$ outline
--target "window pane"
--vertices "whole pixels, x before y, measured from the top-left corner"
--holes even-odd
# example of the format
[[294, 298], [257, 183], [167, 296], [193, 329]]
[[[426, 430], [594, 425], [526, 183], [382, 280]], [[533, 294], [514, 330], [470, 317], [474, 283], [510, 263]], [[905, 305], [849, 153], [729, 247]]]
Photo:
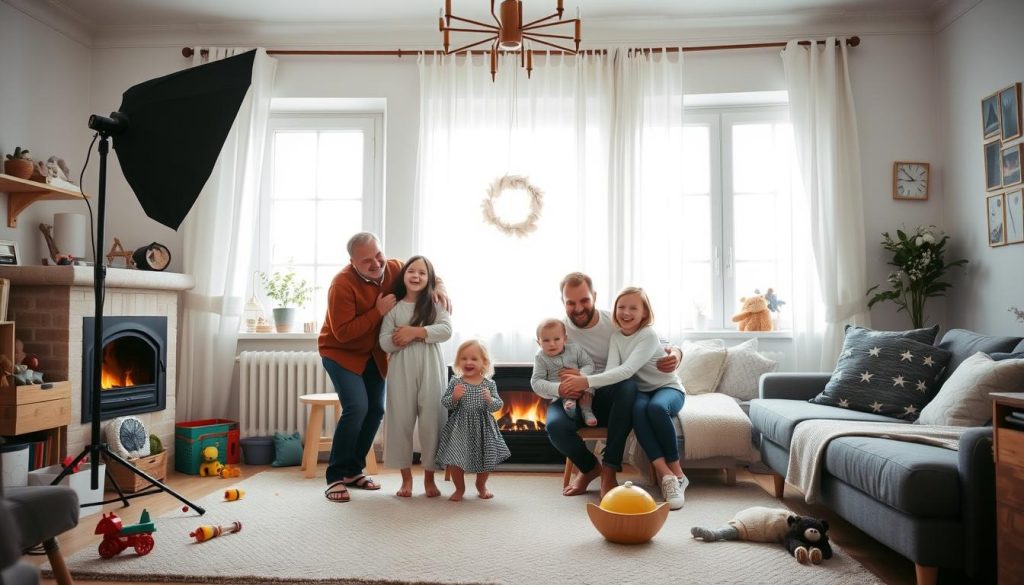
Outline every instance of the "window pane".
[[778, 227], [775, 222], [775, 196], [763, 194], [753, 195], [734, 195], [734, 234], [735, 257], [737, 262], [749, 260], [774, 260], [778, 253], [776, 239], [779, 234]]
[[780, 281], [774, 260], [764, 262], [737, 262], [735, 266], [735, 278], [737, 298], [733, 300], [735, 304], [734, 313], [740, 309], [739, 297], [752, 296], [757, 289], [763, 295], [769, 287], [777, 291], [784, 285]]
[[712, 221], [711, 210], [711, 199], [710, 195], [683, 196], [682, 208], [678, 229], [672, 231], [681, 241], [683, 249], [682, 256], [685, 261], [701, 261], [708, 262], [711, 258]]
[[314, 218], [314, 201], [274, 201], [270, 207], [270, 237], [271, 245], [270, 256], [271, 264], [286, 264], [290, 262], [301, 264], [310, 264], [314, 262], [315, 231], [310, 228]]
[[347, 239], [362, 229], [362, 201], [333, 201], [319, 201], [316, 216], [317, 227], [316, 232], [317, 245], [316, 262], [320, 264], [334, 265], [339, 268], [349, 261], [346, 249]]
[[770, 122], [759, 124], [740, 124], [733, 126], [733, 189], [736, 193], [765, 191], [764, 182], [770, 182], [775, 175], [773, 154], [775, 150], [773, 126]]
[[348, 131], [343, 132], [333, 131], [320, 132], [320, 137], [317, 170], [318, 197], [323, 198], [335, 198], [358, 199], [362, 198], [363, 180], [363, 147], [364, 137], [362, 132]]
[[687, 125], [683, 131], [683, 150], [682, 154], [683, 190], [684, 194], [706, 194], [710, 193], [711, 175], [710, 150], [710, 129], [708, 125]]
[[304, 131], [278, 131], [274, 137], [273, 187], [272, 198], [280, 199], [310, 198], [315, 196], [314, 175], [311, 162], [316, 160], [317, 144], [316, 132]]

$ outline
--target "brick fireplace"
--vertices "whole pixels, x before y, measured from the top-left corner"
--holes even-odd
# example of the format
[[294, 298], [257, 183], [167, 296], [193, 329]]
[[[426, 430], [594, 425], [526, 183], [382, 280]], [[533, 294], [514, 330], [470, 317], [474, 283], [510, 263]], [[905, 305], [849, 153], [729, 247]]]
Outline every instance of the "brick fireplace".
[[[25, 352], [38, 355], [46, 381], [68, 380], [71, 384], [71, 421], [67, 435], [67, 453], [79, 453], [90, 441], [90, 425], [82, 422], [83, 342], [85, 317], [94, 317], [94, 299], [92, 267], [68, 266], [0, 266], [0, 277], [12, 281], [7, 319], [15, 322], [16, 337], [24, 342]], [[177, 332], [177, 316], [181, 292], [194, 288], [194, 280], [190, 275], [111, 268], [107, 272], [104, 317], [157, 317], [166, 320], [166, 341], [164, 408], [135, 415], [172, 450], [174, 442]]]

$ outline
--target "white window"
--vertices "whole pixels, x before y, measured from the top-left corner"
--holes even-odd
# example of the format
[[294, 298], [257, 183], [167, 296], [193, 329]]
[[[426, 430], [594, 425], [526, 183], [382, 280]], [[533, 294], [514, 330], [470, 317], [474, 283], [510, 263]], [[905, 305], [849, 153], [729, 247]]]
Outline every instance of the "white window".
[[[262, 184], [256, 267], [268, 273], [292, 269], [316, 288], [313, 301], [300, 310], [300, 321], [321, 321], [326, 310], [326, 297], [331, 280], [349, 260], [345, 245], [351, 235], [363, 230], [381, 233], [383, 199], [382, 116], [377, 114], [297, 115], [274, 114], [269, 121], [265, 173]], [[264, 306], [268, 313], [273, 305], [264, 299]]]

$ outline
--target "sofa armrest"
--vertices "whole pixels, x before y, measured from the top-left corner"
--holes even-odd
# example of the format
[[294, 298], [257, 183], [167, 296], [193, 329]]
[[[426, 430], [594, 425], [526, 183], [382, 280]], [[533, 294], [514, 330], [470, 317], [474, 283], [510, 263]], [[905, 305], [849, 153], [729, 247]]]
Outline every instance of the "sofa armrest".
[[971, 544], [966, 547], [965, 568], [975, 583], [995, 582], [994, 568], [996, 563], [995, 555], [996, 543], [995, 512], [995, 465], [993, 451], [993, 427], [975, 427], [962, 433], [959, 445], [959, 471], [962, 496], [962, 516], [965, 529], [964, 542]]
[[761, 376], [759, 384], [759, 397], [763, 399], [783, 399], [808, 400], [820, 393], [831, 378], [832, 373], [768, 373]]

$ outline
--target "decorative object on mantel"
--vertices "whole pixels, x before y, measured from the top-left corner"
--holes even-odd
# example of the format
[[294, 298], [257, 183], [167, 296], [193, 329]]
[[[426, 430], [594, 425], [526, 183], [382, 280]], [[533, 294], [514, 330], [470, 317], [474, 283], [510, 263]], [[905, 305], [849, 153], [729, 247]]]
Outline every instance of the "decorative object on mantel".
[[113, 240], [113, 244], [106, 256], [108, 266], [115, 267], [115, 259], [121, 259], [123, 262], [123, 266], [119, 266], [117, 267], [130, 268], [135, 268], [133, 257], [133, 251], [126, 251], [119, 239], [116, 236]]
[[0, 240], [0, 265], [19, 265], [17, 243], [13, 240]]
[[[53, 227], [51, 224], [40, 223], [38, 227], [42, 233], [48, 247], [50, 258], [56, 265], [69, 265], [73, 263], [75, 259], [74, 255], [62, 253], [56, 244], [52, 233]], [[47, 259], [43, 258], [43, 264], [47, 265]]]
[[[484, 218], [487, 223], [494, 226], [503, 233], [519, 237], [523, 237], [536, 230], [536, 224], [540, 217], [543, 206], [543, 192], [529, 183], [528, 178], [518, 175], [504, 175], [493, 182], [488, 189], [487, 195], [482, 204]], [[494, 202], [508, 192], [517, 190], [525, 191], [529, 198], [530, 213], [520, 222], [512, 223], [499, 216], [495, 211]]]
[[[576, 18], [562, 21], [563, 10], [563, 0], [557, 0], [555, 12], [547, 16], [523, 24], [522, 0], [503, 0], [500, 4], [499, 15], [494, 12], [494, 0], [490, 0], [491, 14], [497, 24], [485, 23], [452, 15], [451, 0], [445, 0], [445, 8], [439, 19], [439, 28], [443, 35], [443, 46], [446, 54], [458, 54], [485, 43], [490, 43], [490, 58], [492, 82], [496, 76], [499, 51], [506, 53], [519, 53], [521, 66], [526, 68], [528, 79], [532, 70], [533, 49], [525, 47], [525, 41], [536, 43], [573, 55], [578, 54], [581, 34], [581, 20], [578, 6]], [[488, 35], [483, 38], [474, 37], [474, 41], [455, 49], [450, 49], [450, 36], [452, 32]], [[570, 37], [564, 34], [554, 34], [538, 32], [538, 30], [569, 25], [574, 26], [573, 47], [556, 44], [558, 40], [569, 41]], [[478, 28], [467, 28], [463, 25], [452, 27], [452, 20], [471, 25]], [[561, 33], [569, 32], [562, 28]]]
[[135, 266], [141, 270], [162, 271], [166, 269], [171, 260], [171, 255], [167, 246], [154, 242], [149, 245], [135, 250], [132, 255], [132, 259]]
[[968, 260], [962, 259], [947, 263], [943, 257], [949, 236], [943, 234], [937, 240], [935, 226], [919, 227], [909, 234], [897, 229], [897, 240], [892, 239], [888, 232], [883, 233], [882, 248], [894, 254], [889, 264], [898, 270], [889, 274], [887, 281], [892, 289], [871, 293], [882, 285], [876, 285], [868, 289], [866, 294], [872, 296], [868, 302], [868, 308], [881, 301], [894, 301], [898, 307], [897, 312], [905, 311], [910, 315], [914, 329], [924, 327], [925, 319], [924, 307], [928, 298], [942, 296], [951, 285], [942, 280], [948, 269], [967, 264]]
[[59, 251], [73, 257], [77, 260], [85, 258], [89, 239], [89, 220], [87, 216], [80, 213], [55, 213], [53, 220], [53, 241]]
[[7, 154], [4, 163], [4, 172], [9, 175], [22, 179], [28, 179], [32, 176], [34, 169], [33, 161], [29, 154], [29, 151], [17, 146], [13, 154]]

